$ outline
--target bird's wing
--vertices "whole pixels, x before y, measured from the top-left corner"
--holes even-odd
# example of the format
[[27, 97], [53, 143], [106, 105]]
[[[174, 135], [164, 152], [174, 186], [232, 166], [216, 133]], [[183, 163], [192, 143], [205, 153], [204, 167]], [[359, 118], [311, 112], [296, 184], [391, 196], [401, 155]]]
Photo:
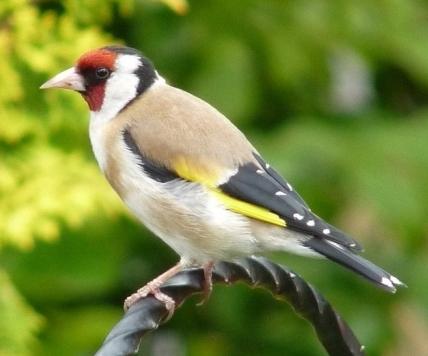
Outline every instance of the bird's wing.
[[[392, 292], [396, 292], [396, 286], [404, 286], [402, 282], [391, 274], [355, 253], [361, 251], [361, 246], [349, 236], [312, 213], [304, 201], [286, 181], [282, 179], [279, 175], [255, 153], [256, 161], [241, 166], [223, 183], [217, 187], [226, 198], [225, 203], [230, 196], [237, 201], [249, 203], [275, 214], [282, 220], [287, 228], [304, 233], [313, 237], [302, 242], [303, 245], [338, 263], [370, 280], [385, 290]], [[239, 204], [228, 208], [245, 215]]]
[[124, 141], [129, 149], [138, 157], [141, 168], [153, 179], [162, 183], [177, 179], [199, 183], [207, 187], [229, 210], [261, 221], [291, 229], [305, 234], [322, 238], [332, 241], [352, 250], [359, 251], [360, 247], [354, 240], [312, 213], [305, 202], [291, 186], [271, 167], [258, 155], [254, 152], [254, 160], [233, 169], [229, 169], [226, 176], [212, 178], [212, 172], [207, 172], [194, 165], [191, 160], [181, 156], [176, 162], [171, 162], [170, 167], [166, 167], [143, 154], [134, 140], [131, 131], [125, 129], [123, 133]]
[[233, 197], [226, 194], [220, 189], [216, 183], [218, 176], [211, 171], [205, 170], [186, 159], [182, 156], [174, 162], [168, 168], [146, 155], [141, 151], [130, 130], [125, 129], [123, 132], [123, 139], [126, 146], [135, 156], [141, 169], [152, 179], [160, 183], [165, 183], [179, 179], [185, 182], [190, 182], [202, 184], [225, 205], [231, 210], [252, 218], [276, 225], [282, 226], [286, 226], [284, 219], [280, 218], [278, 214], [274, 213], [263, 207]]
[[221, 192], [226, 195], [242, 201], [256, 205], [276, 214], [284, 221], [287, 228], [309, 235], [332, 241], [353, 251], [360, 251], [361, 247], [357, 242], [338, 229], [323, 220], [310, 211], [307, 204], [292, 187], [288, 182], [287, 182], [271, 167], [258, 155], [254, 154], [259, 166], [253, 162], [240, 166], [236, 173], [229, 177], [227, 181], [218, 186]]

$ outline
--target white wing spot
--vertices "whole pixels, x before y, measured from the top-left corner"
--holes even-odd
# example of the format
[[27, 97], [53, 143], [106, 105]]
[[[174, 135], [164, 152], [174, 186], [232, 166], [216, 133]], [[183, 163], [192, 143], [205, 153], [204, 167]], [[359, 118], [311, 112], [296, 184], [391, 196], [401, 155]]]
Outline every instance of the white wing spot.
[[259, 174], [263, 174], [264, 173], [263, 170], [258, 169], [257, 171], [256, 169], [256, 173]]
[[277, 196], [285, 196], [286, 194], [287, 193], [280, 191], [278, 191], [274, 194]]
[[304, 218], [303, 215], [296, 213], [293, 214], [293, 218], [294, 218], [298, 220], [302, 220]]
[[310, 220], [309, 221], [308, 220], [306, 224], [308, 225], [306, 226], [315, 226], [315, 221], [314, 220]]
[[290, 191], [294, 191], [293, 190], [292, 186], [288, 183], [287, 182], [287, 186]]
[[330, 232], [330, 229], [326, 228], [327, 229], [323, 229], [323, 234], [327, 234], [326, 235], [330, 234], [331, 230]]
[[270, 166], [267, 162], [265, 167], [267, 168], [265, 169], [268, 169], [270, 168]]

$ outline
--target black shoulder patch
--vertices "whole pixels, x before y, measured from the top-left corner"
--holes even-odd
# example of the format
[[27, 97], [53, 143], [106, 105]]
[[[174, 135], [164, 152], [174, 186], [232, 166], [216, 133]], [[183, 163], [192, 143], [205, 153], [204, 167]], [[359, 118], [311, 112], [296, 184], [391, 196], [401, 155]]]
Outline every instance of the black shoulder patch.
[[130, 151], [135, 155], [138, 160], [138, 163], [142, 170], [152, 179], [162, 183], [165, 183], [173, 180], [179, 178], [175, 173], [162, 166], [151, 161], [141, 153], [141, 152], [131, 134], [129, 130], [125, 129], [123, 132], [123, 139], [125, 144]]

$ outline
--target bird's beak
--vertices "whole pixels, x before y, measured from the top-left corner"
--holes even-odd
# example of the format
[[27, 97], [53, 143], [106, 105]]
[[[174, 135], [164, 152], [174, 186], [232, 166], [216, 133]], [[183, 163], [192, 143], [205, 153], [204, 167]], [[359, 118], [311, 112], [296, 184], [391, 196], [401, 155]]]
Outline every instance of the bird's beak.
[[69, 89], [82, 92], [86, 90], [85, 89], [84, 78], [78, 73], [76, 71], [74, 67], [72, 67], [58, 74], [40, 86], [40, 89], [58, 88]]

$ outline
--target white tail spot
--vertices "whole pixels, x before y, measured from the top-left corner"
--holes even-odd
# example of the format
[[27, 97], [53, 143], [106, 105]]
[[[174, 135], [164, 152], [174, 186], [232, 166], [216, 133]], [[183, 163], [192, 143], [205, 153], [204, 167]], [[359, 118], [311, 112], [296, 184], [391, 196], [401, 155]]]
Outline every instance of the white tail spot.
[[312, 226], [310, 227], [315, 226], [315, 221], [314, 220], [310, 220], [306, 222], [307, 226]]
[[304, 218], [303, 215], [296, 213], [293, 214], [293, 218], [294, 218], [298, 220], [302, 220]]
[[384, 285], [385, 285], [391, 288], [394, 288], [393, 284], [390, 279], [386, 277], [382, 277], [381, 283]]
[[403, 285], [403, 284], [399, 279], [394, 276], [391, 276], [390, 279], [393, 284], [399, 285]]
[[278, 191], [274, 194], [277, 196], [285, 196], [286, 194], [287, 193], [280, 191]]
[[330, 229], [326, 228], [327, 229], [323, 229], [323, 234], [327, 234], [326, 235], [330, 234], [331, 230], [330, 232]]

